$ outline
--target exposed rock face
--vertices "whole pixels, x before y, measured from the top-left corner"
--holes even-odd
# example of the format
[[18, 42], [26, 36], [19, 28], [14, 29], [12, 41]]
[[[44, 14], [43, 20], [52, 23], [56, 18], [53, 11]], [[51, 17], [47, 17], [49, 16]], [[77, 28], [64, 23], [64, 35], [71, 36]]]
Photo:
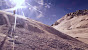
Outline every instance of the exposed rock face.
[[[88, 49], [88, 45], [78, 40], [71, 37], [56, 30], [52, 27], [50, 26], [45, 25], [39, 22], [26, 18], [25, 19], [23, 18], [19, 18], [22, 17], [22, 16], [15, 15], [18, 17], [17, 19], [17, 23], [15, 32], [13, 33], [15, 36], [16, 37], [14, 43], [15, 41], [15, 50], [86, 50]], [[10, 26], [14, 24], [14, 15], [12, 14], [1, 11], [0, 12], [0, 25], [1, 23], [0, 28], [0, 49], [5, 50], [12, 50], [12, 44], [13, 40], [11, 40], [10, 34], [8, 34], [8, 33]], [[8, 35], [10, 36], [7, 36], [6, 41], [5, 38], [7, 34]], [[2, 16], [3, 15], [5, 16]], [[2, 45], [3, 44], [5, 45]]]
[[[52, 24], [52, 27], [53, 27], [58, 30], [66, 34], [70, 35], [70, 36], [75, 37], [80, 40], [83, 41], [83, 42], [88, 43], [88, 31], [87, 31], [88, 30], [88, 10], [78, 10], [79, 11], [73, 12], [73, 13], [70, 13], [61, 18], [62, 18], [56, 21], [55, 24]], [[77, 38], [78, 37], [78, 38]]]

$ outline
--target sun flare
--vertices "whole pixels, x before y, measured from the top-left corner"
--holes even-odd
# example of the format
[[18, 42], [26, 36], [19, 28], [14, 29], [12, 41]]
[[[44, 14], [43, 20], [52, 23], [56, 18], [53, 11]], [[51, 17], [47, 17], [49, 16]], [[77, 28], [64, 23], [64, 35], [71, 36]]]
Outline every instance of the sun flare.
[[16, 5], [17, 6], [22, 6], [22, 4], [26, 1], [24, 0], [10, 0], [11, 3]]

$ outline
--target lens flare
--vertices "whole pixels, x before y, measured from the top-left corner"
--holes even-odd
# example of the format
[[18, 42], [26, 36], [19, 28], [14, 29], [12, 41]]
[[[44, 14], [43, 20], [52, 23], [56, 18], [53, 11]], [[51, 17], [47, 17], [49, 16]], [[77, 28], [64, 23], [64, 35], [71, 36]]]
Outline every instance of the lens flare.
[[22, 4], [26, 1], [24, 0], [10, 0], [11, 4], [15, 4], [15, 6], [22, 6]]
[[[44, 0], [1, 0], [6, 2], [2, 3], [2, 8], [3, 6], [6, 7], [7, 5], [7, 8], [1, 9], [9, 12], [13, 12], [11, 11], [16, 10], [17, 13], [16, 14], [29, 17], [36, 17], [36, 19], [38, 15], [39, 16], [44, 17], [42, 16], [46, 13], [43, 11], [47, 11], [45, 10], [51, 8], [50, 4], [51, 6], [50, 2], [49, 4], [44, 2]], [[3, 5], [6, 3], [6, 6]], [[30, 14], [31, 14], [31, 15], [30, 16]], [[36, 15], [33, 15], [34, 14]], [[42, 15], [41, 16], [41, 14], [42, 14]]]
[[[16, 23], [17, 25], [16, 21], [17, 17], [20, 17], [26, 19], [25, 15], [29, 16], [28, 17], [32, 16], [33, 18], [32, 14], [33, 15], [38, 18], [38, 19], [42, 17], [43, 17], [44, 13], [44, 11], [42, 11], [47, 9], [45, 8], [50, 8], [50, 6], [44, 3], [44, 0], [1, 0], [5, 2], [1, 2], [0, 4], [3, 8], [4, 6], [4, 9], [2, 10], [12, 12], [13, 10], [15, 18], [14, 25], [12, 26], [13, 28], [11, 29], [15, 31], [16, 27]], [[15, 39], [13, 35], [13, 45], [12, 43], [13, 47], [13, 50], [14, 50], [15, 43], [14, 42]], [[15, 14], [23, 15], [24, 16], [19, 16]], [[7, 6], [9, 8], [5, 8]], [[13, 31], [12, 33], [14, 33]], [[6, 5], [6, 6], [5, 7], [5, 5]], [[34, 14], [35, 14], [36, 15], [34, 15]]]

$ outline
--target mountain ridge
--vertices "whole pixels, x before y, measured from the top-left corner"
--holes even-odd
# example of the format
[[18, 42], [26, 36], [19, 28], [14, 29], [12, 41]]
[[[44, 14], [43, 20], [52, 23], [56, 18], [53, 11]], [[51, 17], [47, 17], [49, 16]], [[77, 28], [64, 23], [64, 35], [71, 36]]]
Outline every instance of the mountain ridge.
[[[53, 24], [52, 23], [52, 27], [68, 35], [70, 35], [70, 36], [78, 39], [88, 44], [88, 39], [87, 35], [88, 31], [87, 32], [88, 28], [88, 10], [78, 10], [78, 11], [67, 14], [65, 16], [58, 20]], [[81, 39], [82, 39], [83, 40], [81, 40]]]
[[[54, 27], [48, 26], [46, 25], [31, 19], [25, 18], [18, 18], [23, 16], [18, 16], [17, 14], [17, 22], [15, 32], [13, 34], [15, 37], [15, 42], [14, 40], [15, 44], [15, 50], [79, 50], [77, 49], [82, 50], [86, 50], [88, 49], [88, 45], [72, 37], [60, 32], [53, 28]], [[5, 50], [11, 50], [13, 46], [12, 44], [13, 40], [11, 38], [11, 34], [8, 33], [8, 31], [12, 31], [8, 29], [11, 29], [10, 26], [13, 26], [14, 22], [14, 17], [16, 17], [12, 14], [6, 13], [8, 12], [3, 13], [3, 11], [0, 11], [0, 46], [3, 46], [1, 47], [0, 48], [0, 49]], [[8, 37], [7, 35], [8, 35], [9, 35]], [[6, 39], [6, 35], [7, 37]], [[5, 45], [2, 45], [3, 44]]]

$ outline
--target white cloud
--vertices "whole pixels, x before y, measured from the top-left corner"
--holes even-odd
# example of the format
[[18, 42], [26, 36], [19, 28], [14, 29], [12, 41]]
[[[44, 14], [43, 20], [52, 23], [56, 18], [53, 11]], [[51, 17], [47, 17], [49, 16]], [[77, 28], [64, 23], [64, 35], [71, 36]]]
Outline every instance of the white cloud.
[[57, 15], [52, 15], [54, 17]]
[[50, 8], [50, 5], [46, 3], [45, 6], [46, 8]]
[[44, 16], [43, 15], [42, 13], [37, 16], [38, 19]]
[[44, 5], [44, 4], [43, 0], [36, 0], [38, 4], [43, 5]]

